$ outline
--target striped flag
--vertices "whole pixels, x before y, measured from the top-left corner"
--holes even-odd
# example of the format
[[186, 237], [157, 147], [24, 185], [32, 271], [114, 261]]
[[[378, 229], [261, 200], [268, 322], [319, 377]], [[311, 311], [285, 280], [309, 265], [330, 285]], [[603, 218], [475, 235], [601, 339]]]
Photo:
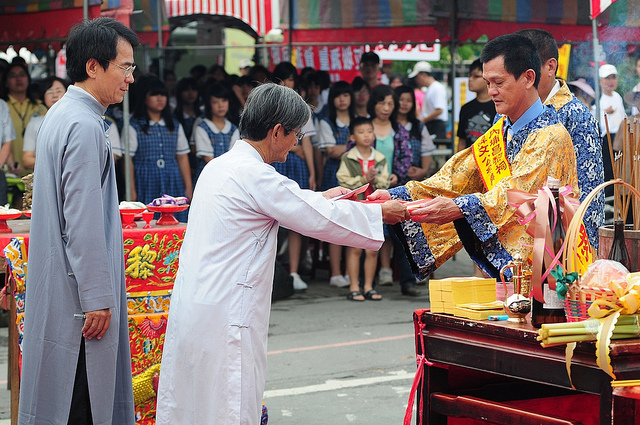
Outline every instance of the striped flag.
[[594, 19], [610, 6], [610, 5], [616, 1], [617, 0], [591, 0], [590, 4], [591, 8], [591, 19]]
[[260, 36], [264, 35], [273, 28], [278, 26], [279, 22], [272, 20], [272, 15], [278, 4], [277, 0], [164, 0], [168, 18], [174, 17], [203, 14], [206, 15], [222, 15], [236, 18], [248, 24]]

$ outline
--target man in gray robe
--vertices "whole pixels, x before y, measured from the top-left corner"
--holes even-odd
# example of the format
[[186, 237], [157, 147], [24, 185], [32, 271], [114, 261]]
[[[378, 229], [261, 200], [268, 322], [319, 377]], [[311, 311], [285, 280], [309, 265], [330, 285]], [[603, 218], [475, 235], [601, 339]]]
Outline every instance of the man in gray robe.
[[26, 294], [22, 373], [18, 424], [134, 424], [134, 416], [124, 266], [123, 243], [112, 151], [106, 133], [104, 114], [108, 105], [121, 102], [133, 78], [133, 48], [139, 44], [138, 36], [122, 24], [110, 18], [100, 18], [74, 26], [67, 42], [67, 73], [72, 82], [65, 96], [49, 110], [39, 132], [37, 146]]

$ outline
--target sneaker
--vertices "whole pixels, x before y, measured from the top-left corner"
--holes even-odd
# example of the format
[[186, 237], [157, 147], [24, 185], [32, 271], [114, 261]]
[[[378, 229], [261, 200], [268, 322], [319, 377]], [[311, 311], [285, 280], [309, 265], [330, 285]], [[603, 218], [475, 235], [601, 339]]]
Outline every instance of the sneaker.
[[307, 283], [304, 282], [301, 278], [298, 273], [290, 273], [293, 278], [293, 286], [295, 291], [303, 291], [307, 289], [308, 287]]
[[330, 286], [334, 286], [340, 288], [350, 286], [349, 276], [336, 275], [331, 277], [329, 282]]
[[378, 275], [379, 285], [384, 286], [391, 286], [393, 283], [393, 274], [391, 269], [389, 268], [381, 268]]

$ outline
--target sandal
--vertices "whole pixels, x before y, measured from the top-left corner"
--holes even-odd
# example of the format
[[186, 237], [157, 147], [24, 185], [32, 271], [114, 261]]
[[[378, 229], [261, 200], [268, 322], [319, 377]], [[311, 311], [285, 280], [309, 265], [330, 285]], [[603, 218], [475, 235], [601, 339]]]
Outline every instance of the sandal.
[[376, 290], [372, 289], [367, 292], [366, 293], [364, 296], [366, 300], [380, 301], [382, 298], [382, 297]]
[[[361, 302], [365, 301], [365, 299], [363, 295], [361, 291], [352, 291], [347, 295], [347, 299], [352, 301]], [[362, 299], [356, 299], [356, 297], [363, 297]]]

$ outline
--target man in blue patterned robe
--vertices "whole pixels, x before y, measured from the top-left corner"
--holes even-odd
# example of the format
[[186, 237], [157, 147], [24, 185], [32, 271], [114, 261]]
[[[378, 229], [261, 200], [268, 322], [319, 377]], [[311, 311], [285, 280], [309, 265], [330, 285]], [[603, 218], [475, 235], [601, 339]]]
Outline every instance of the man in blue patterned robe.
[[[539, 29], [526, 29], [515, 33], [530, 39], [536, 47], [542, 63], [540, 80], [538, 91], [542, 102], [546, 105], [551, 105], [556, 109], [559, 121], [564, 125], [571, 137], [574, 147], [576, 156], [578, 184], [580, 191], [580, 201], [584, 200], [594, 188], [604, 182], [604, 175], [602, 153], [602, 146], [598, 124], [594, 117], [584, 104], [577, 99], [570, 91], [565, 81], [556, 79], [556, 73], [558, 66], [558, 48], [555, 40], [549, 32]], [[585, 214], [583, 221], [591, 244], [594, 248], [598, 249], [598, 228], [604, 223], [604, 192], [602, 192], [591, 202]]]

